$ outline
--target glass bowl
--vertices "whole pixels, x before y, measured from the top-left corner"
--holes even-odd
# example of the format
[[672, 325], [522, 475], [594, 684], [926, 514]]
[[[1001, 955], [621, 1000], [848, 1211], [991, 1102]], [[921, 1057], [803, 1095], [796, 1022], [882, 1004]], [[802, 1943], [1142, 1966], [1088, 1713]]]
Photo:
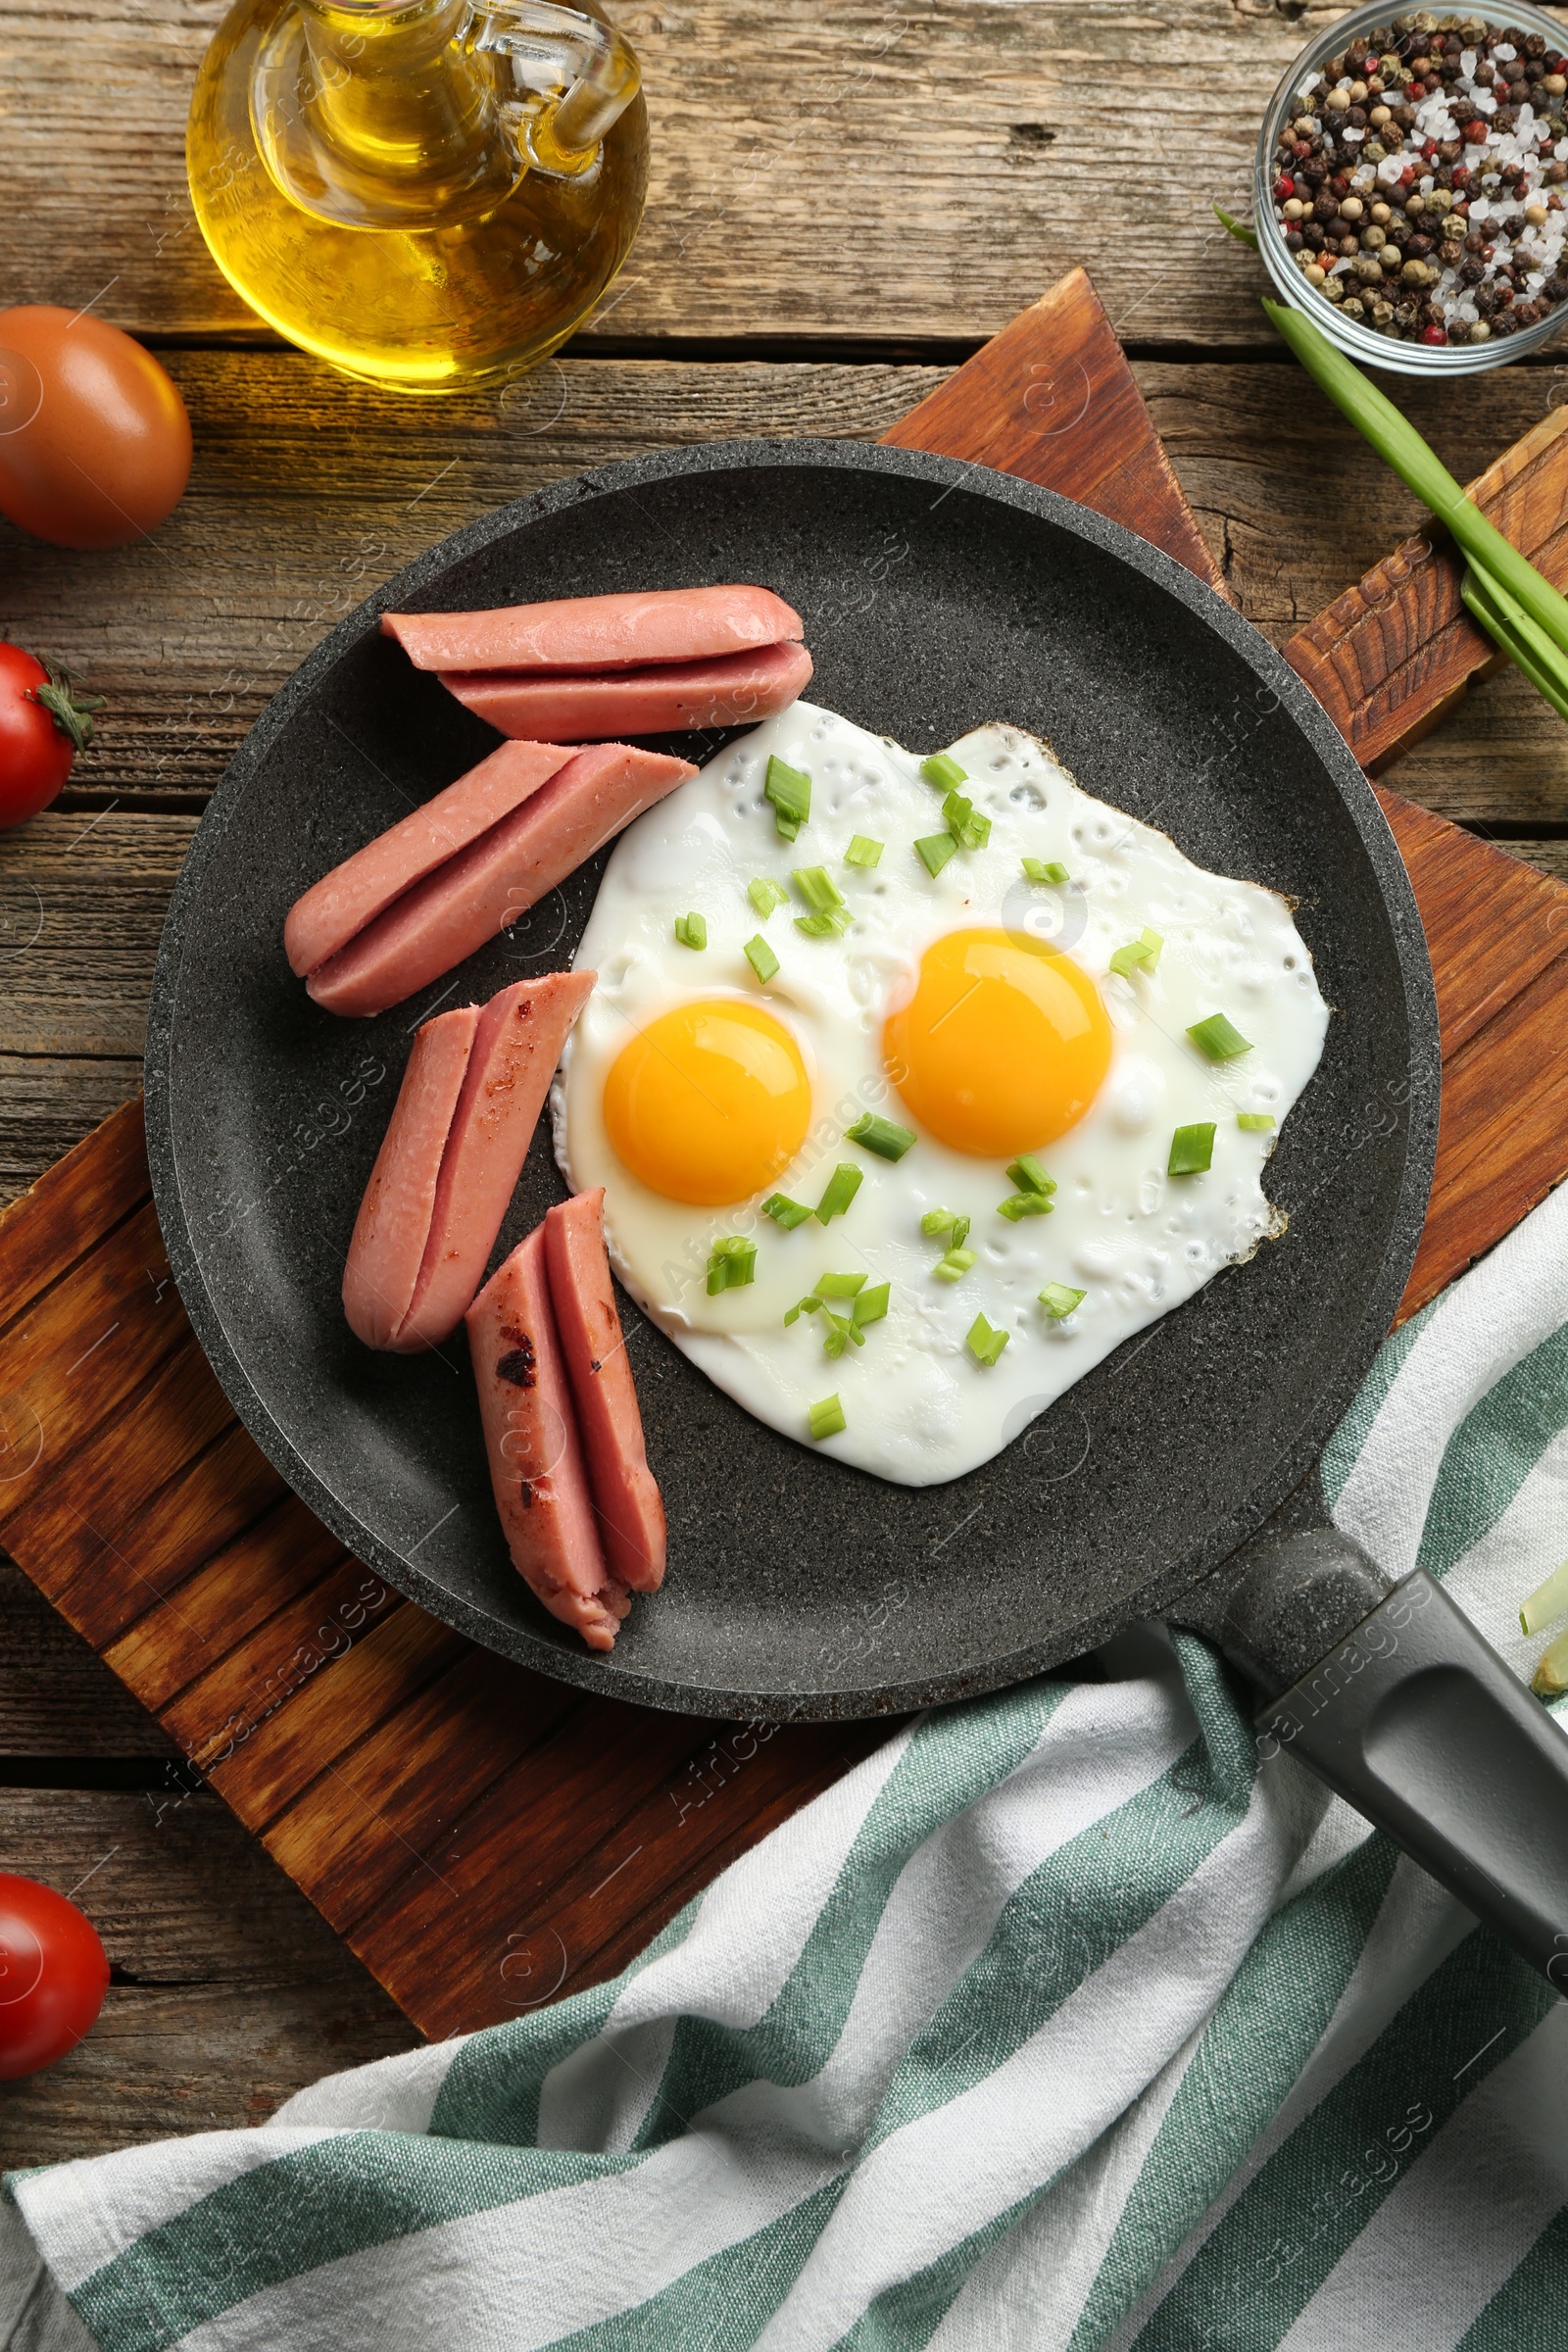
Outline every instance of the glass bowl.
[[[1356, 36], [1377, 26], [1408, 22], [1412, 12], [1372, 4], [1339, 19], [1301, 51], [1276, 88], [1259, 133], [1254, 175], [1254, 222], [1260, 254], [1279, 296], [1311, 318], [1342, 353], [1362, 365], [1403, 374], [1436, 377], [1461, 375], [1503, 365], [1544, 345], [1568, 319], [1568, 300], [1548, 311], [1532, 327], [1481, 344], [1429, 345], [1385, 335], [1343, 313], [1305, 281], [1284, 240], [1283, 228], [1274, 216], [1272, 194], [1278, 140], [1287, 110], [1303, 87], [1316, 79], [1326, 62]], [[1427, 11], [1428, 27], [1477, 19], [1543, 35], [1557, 52], [1568, 52], [1568, 24], [1538, 7], [1514, 5], [1495, 9]]]

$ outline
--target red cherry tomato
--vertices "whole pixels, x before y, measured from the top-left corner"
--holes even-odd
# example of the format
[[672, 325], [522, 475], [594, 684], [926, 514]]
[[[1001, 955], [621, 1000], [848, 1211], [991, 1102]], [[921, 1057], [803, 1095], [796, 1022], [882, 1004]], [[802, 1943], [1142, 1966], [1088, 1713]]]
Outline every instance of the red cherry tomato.
[[188, 416], [178, 391], [153, 355], [121, 330], [84, 313], [47, 305], [24, 305], [0, 312], [0, 511], [40, 539], [74, 549], [105, 549], [142, 537], [164, 520], [185, 488], [193, 454]]
[[42, 662], [19, 647], [0, 642], [0, 830], [21, 824], [54, 800], [69, 775], [76, 751], [85, 747], [92, 737], [91, 711], [101, 707], [101, 698], [76, 695], [70, 672]]
[[46, 2069], [68, 2053], [89, 2031], [100, 2011], [109, 1977], [108, 1959], [94, 1928], [75, 1906], [44, 1885], [20, 1876], [0, 1873], [0, 2080], [14, 2080]]

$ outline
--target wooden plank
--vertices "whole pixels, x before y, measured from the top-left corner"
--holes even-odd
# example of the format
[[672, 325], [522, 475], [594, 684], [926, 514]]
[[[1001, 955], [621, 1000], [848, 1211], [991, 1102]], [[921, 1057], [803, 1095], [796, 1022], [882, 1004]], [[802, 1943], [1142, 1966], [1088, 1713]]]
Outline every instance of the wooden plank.
[[112, 1203], [127, 1217], [151, 1197], [139, 1102], [94, 1130], [90, 1147], [76, 1146], [39, 1176], [26, 1195], [24, 1213], [0, 1215], [0, 1311], [9, 1327], [104, 1239], [106, 1203]]
[[5, 1866], [75, 1894], [104, 1939], [115, 1974], [94, 2032], [52, 2071], [7, 2086], [0, 2107], [0, 2162], [9, 2167], [38, 2166], [194, 2130], [241, 2128], [266, 2121], [281, 2100], [326, 2073], [416, 2046], [416, 2031], [219, 1800], [210, 1794], [12, 1790], [5, 1795]]
[[142, 1758], [177, 1761], [177, 1751], [154, 1718], [15, 1563], [0, 1555], [0, 1758]]
[[4, 1332], [6, 1378], [0, 1403], [0, 1457], [7, 1467], [0, 1491], [0, 1532], [41, 1486], [57, 1476], [111, 1413], [129, 1406], [181, 1341], [187, 1328], [172, 1284], [153, 1207], [149, 1200]]
[[[640, 1939], [673, 1914], [690, 1891], [760, 1836], [760, 1775], [734, 1775], [703, 1806], [680, 1810], [693, 1757], [709, 1747], [705, 1726], [594, 1700], [587, 1710], [597, 1736], [586, 1758], [577, 1741], [547, 1742], [529, 1777], [527, 1811], [519, 1814], [516, 1780], [509, 1780], [420, 1854], [390, 1900], [354, 1927], [348, 1940], [376, 1976], [432, 2036], [460, 2030], [460, 2021], [497, 2022], [539, 1998], [552, 1953], [561, 1955], [553, 1994], [583, 1988], [617, 1965], [608, 1955], [625, 1921], [635, 1917]], [[890, 1735], [888, 1723], [783, 1727], [765, 1748], [770, 1827]], [[432, 1948], [447, 1955], [439, 1975], [428, 1966]], [[557, 1918], [566, 1920], [577, 1940], [566, 1944]], [[552, 1766], [561, 1777], [538, 1794]]]
[[881, 438], [892, 445], [924, 450], [959, 449], [973, 462], [1052, 488], [1158, 542], [1219, 594], [1230, 595], [1221, 570], [1189, 511], [1102, 306], [1086, 272], [1074, 270]]
[[[514, 1782], [530, 1806], [539, 1799], [539, 1783], [516, 1768], [582, 1708], [581, 1694], [502, 1661], [463, 1650], [444, 1674], [399, 1705], [398, 1712], [335, 1762], [268, 1833], [268, 1848], [292, 1877], [308, 1879], [314, 1899], [341, 1933], [351, 1929], [408, 1874], [410, 1858], [429, 1855], [454, 1834], [460, 1821], [497, 1783]], [[513, 1839], [507, 1848], [512, 1868], [521, 1858]], [[366, 1837], [367, 1816], [377, 1834]]]
[[258, 1832], [270, 1826], [289, 1804], [351, 1750], [359, 1748], [389, 1722], [400, 1723], [416, 1698], [456, 1660], [471, 1653], [471, 1645], [412, 1603], [392, 1606], [366, 1592], [364, 1634], [345, 1654], [276, 1706], [229, 1725], [212, 1750], [193, 1758], [249, 1828]]
[[[1216, 346], [1259, 344], [1258, 264], [1211, 221], [1209, 197], [1246, 212], [1256, 126], [1276, 81], [1309, 33], [1299, 10], [1256, 0], [1167, 0], [1157, 15], [1111, 0], [1018, 8], [999, 0], [930, 0], [916, 13], [872, 0], [796, 0], [787, 11], [739, 0], [629, 0], [613, 12], [644, 62], [653, 147], [648, 212], [626, 270], [601, 313], [601, 330], [622, 336], [989, 335], [1013, 316], [1021, 291], [1088, 263], [1122, 336]], [[182, 163], [190, 82], [223, 0], [99, 0], [65, 14], [18, 0], [0, 62], [9, 93], [0, 209], [29, 228], [8, 254], [8, 300], [88, 303], [129, 326], [165, 333], [257, 332], [257, 321], [212, 267], [192, 220]], [[84, 135], [81, 92], [92, 90], [91, 136]]]
[[1568, 1055], [1563, 1052], [1568, 994], [1559, 962], [1519, 993], [1445, 1065], [1439, 1163], [1420, 1250], [1401, 1307], [1401, 1318], [1428, 1301], [1568, 1175]]
[[1511, 999], [1568, 952], [1568, 904], [1561, 887], [1503, 851], [1475, 839], [1384, 787], [1378, 793], [1412, 879], [1433, 957], [1444, 1061], [1478, 1033]]
[[[327, 1665], [347, 1654], [361, 1635], [368, 1602], [375, 1618], [407, 1604], [341, 1548], [331, 1547], [324, 1568], [309, 1579], [299, 1578], [265, 1618], [157, 1710], [160, 1720], [187, 1756], [204, 1765], [223, 1753], [239, 1727], [266, 1721]], [[181, 1653], [186, 1645], [167, 1630], [162, 1610], [147, 1631], [150, 1644], [161, 1630]]]
[[[1382, 773], [1458, 703], [1475, 678], [1502, 664], [1494, 645], [1465, 612], [1459, 592], [1463, 564], [1446, 533], [1434, 526], [1395, 550], [1285, 645], [1285, 655], [1323, 704], [1370, 774]], [[1568, 412], [1552, 410], [1466, 488], [1478, 506], [1558, 587], [1568, 583], [1568, 513], [1563, 492], [1568, 476]]]
[[[48, 1480], [9, 1513], [10, 1541], [50, 1561], [50, 1598], [101, 1648], [222, 1542], [221, 1515], [234, 1506], [222, 1470], [250, 1466], [225, 1455], [222, 1442], [234, 1419], [192, 1335], [187, 1332], [158, 1366], [143, 1391], [139, 1408], [161, 1432], [159, 1481], [155, 1489], [124, 1480], [124, 1435], [113, 1422], [96, 1428], [73, 1456], [70, 1481]], [[184, 1503], [192, 1485], [198, 1492], [194, 1504]], [[217, 1466], [203, 1459], [218, 1450]]]
[[[105, 1644], [103, 1654], [152, 1707], [162, 1707], [268, 1621], [279, 1607], [313, 1586], [347, 1557], [339, 1544], [293, 1495], [287, 1495], [225, 1546], [220, 1528], [199, 1572], [175, 1587], [162, 1607], [147, 1610], [127, 1632]], [[204, 1771], [212, 1757], [187, 1749]]]

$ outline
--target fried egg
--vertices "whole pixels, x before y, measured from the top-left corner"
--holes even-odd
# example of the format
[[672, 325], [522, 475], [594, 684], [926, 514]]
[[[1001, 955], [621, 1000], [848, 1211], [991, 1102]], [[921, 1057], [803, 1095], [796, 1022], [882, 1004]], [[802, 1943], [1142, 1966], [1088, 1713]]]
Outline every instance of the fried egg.
[[[992, 1456], [1094, 1365], [1284, 1227], [1262, 1189], [1268, 1153], [1320, 1058], [1329, 1014], [1287, 900], [1266, 888], [1200, 869], [1165, 836], [1080, 789], [1044, 743], [1014, 728], [989, 723], [928, 760], [804, 701], [733, 743], [624, 833], [612, 855], [576, 960], [600, 978], [569, 1041], [552, 1098], [558, 1157], [573, 1190], [604, 1185], [607, 1237], [616, 1273], [651, 1317], [718, 1387], [782, 1433], [898, 1484], [955, 1479]], [[809, 809], [792, 841], [766, 788], [780, 767], [809, 781]]]

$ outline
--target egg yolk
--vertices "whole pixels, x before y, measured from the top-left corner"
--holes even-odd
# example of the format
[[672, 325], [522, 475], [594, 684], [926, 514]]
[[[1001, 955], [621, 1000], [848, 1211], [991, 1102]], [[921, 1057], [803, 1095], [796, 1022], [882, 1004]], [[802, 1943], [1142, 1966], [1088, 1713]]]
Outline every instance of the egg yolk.
[[774, 1181], [795, 1156], [806, 1137], [810, 1111], [810, 1086], [799, 1047], [787, 1029], [768, 1011], [744, 1002], [704, 1001], [678, 1006], [653, 1019], [620, 1053], [606, 1080], [603, 1108], [609, 1139], [622, 1163], [656, 1193], [684, 1202], [713, 1206], [739, 1202]]
[[916, 1121], [952, 1148], [972, 1155], [1004, 1159], [1050, 1143], [1075, 1125], [1090, 1107], [1109, 1066], [1112, 1041], [1110, 1024], [1095, 983], [1072, 959], [999, 929], [969, 929], [940, 938], [922, 956], [913, 998], [884, 1023], [884, 1050], [889, 1073]]

